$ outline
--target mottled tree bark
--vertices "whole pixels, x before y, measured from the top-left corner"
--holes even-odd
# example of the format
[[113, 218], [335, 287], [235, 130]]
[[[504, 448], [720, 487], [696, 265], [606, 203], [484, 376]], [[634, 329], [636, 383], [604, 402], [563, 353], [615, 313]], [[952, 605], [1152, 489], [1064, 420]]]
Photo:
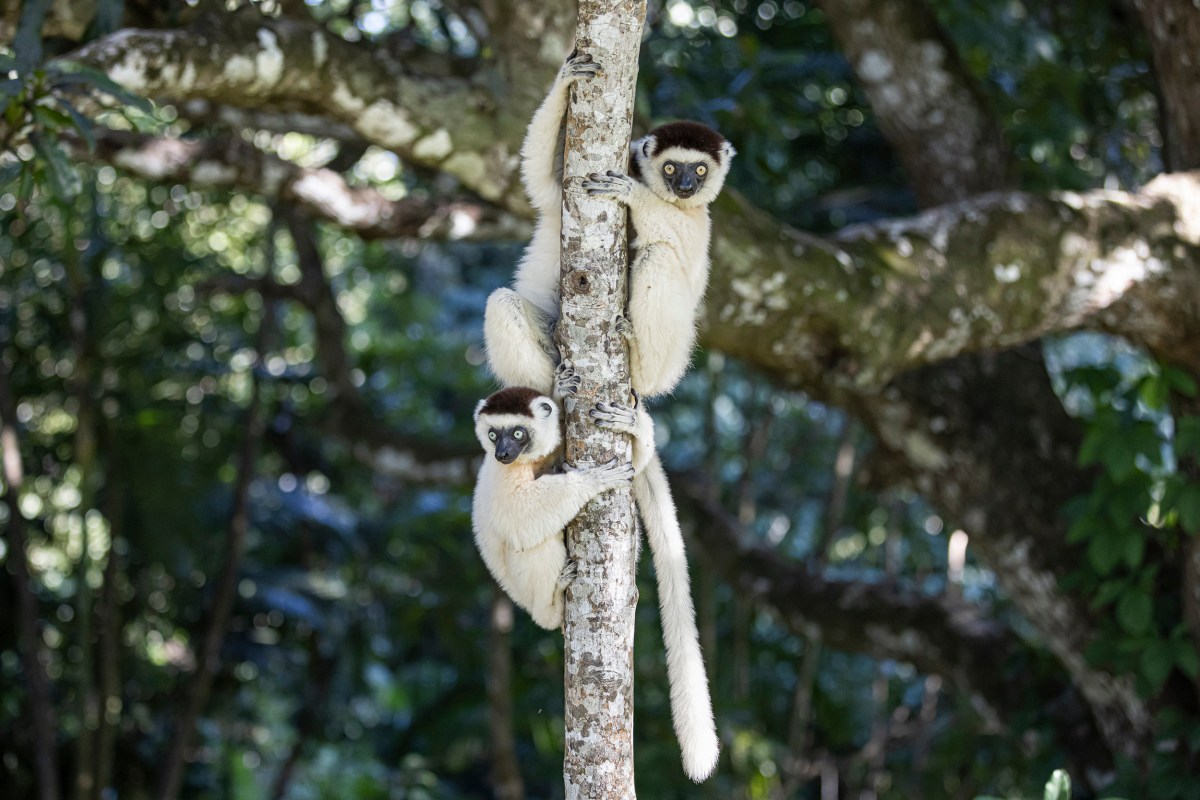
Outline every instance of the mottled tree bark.
[[[627, 346], [614, 322], [624, 309], [627, 260], [626, 211], [616, 200], [589, 197], [578, 189], [579, 180], [590, 173], [626, 169], [641, 33], [646, 8], [643, 0], [583, 0], [578, 9], [577, 48], [603, 66], [600, 76], [573, 86], [566, 124], [562, 250], [561, 315], [557, 328], [557, 342], [564, 363], [571, 364], [584, 380], [578, 394], [566, 401], [566, 461], [574, 465], [632, 458], [629, 438], [591, 425], [588, 413], [597, 400], [632, 404]], [[603, 494], [591, 502], [567, 530], [568, 552], [579, 565], [579, 576], [567, 592], [564, 627], [565, 697], [565, 744], [564, 777], [567, 800], [630, 800], [634, 798], [632, 653], [637, 596], [636, 571], [637, 544], [631, 492], [624, 489]]]
[[1163, 106], [1161, 116], [1165, 122], [1164, 139], [1164, 162], [1170, 170], [1200, 170], [1200, 52], [1196, 49], [1200, 38], [1200, 8], [1191, 0], [1135, 0], [1150, 44], [1155, 73]]

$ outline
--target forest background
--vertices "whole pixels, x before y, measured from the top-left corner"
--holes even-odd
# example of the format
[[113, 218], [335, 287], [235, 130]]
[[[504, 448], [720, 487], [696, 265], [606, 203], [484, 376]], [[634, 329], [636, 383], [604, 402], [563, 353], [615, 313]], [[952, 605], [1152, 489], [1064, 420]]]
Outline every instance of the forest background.
[[[493, 388], [482, 362], [480, 319], [486, 293], [506, 282], [531, 226], [515, 168], [523, 129], [571, 44], [576, 10], [567, 0], [273, 0], [256, 3], [160, 0], [5, 0], [0, 20], [0, 437], [4, 457], [0, 586], [0, 774], [11, 797], [536, 798], [561, 797], [562, 636], [539, 630], [496, 592], [470, 540], [469, 497], [478, 451], [468, 424], [474, 403]], [[652, 407], [691, 545], [696, 601], [724, 752], [717, 776], [699, 788], [684, 779], [670, 722], [653, 581], [644, 563], [635, 657], [638, 788], [645, 798], [1036, 797], [1054, 768], [1070, 772], [1076, 796], [1197, 797], [1200, 781], [1200, 173], [1200, 37], [1200, 12], [1190, 0], [786, 0], [650, 3], [634, 133], [679, 116], [714, 124], [740, 151], [715, 215], [714, 267], [694, 370], [671, 398]]]

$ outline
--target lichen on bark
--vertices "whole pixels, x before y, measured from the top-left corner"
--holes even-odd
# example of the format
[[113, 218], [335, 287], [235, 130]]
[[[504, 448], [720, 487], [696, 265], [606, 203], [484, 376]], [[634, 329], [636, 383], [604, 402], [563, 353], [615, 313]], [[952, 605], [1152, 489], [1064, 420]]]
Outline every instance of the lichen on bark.
[[[588, 412], [597, 400], [631, 404], [627, 347], [614, 323], [624, 307], [627, 240], [624, 209], [615, 200], [587, 197], [577, 186], [588, 173], [626, 169], [640, 40], [646, 5], [639, 0], [585, 0], [579, 4], [577, 48], [603, 66], [598, 78], [575, 85], [567, 117], [564, 178], [561, 314], [556, 335], [562, 359], [583, 377], [581, 389], [566, 402], [566, 460], [573, 465], [631, 458], [629, 438], [589, 425]], [[632, 653], [637, 590], [635, 577], [637, 545], [631, 493], [627, 489], [606, 493], [590, 503], [567, 530], [568, 552], [579, 564], [579, 576], [568, 590], [564, 626], [565, 722], [564, 780], [567, 800], [627, 800], [634, 799]]]

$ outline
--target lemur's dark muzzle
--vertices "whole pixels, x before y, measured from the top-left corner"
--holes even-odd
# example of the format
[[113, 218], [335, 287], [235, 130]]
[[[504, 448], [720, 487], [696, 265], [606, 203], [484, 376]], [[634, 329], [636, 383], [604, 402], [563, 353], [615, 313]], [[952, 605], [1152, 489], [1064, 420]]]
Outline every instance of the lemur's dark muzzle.
[[528, 443], [526, 439], [519, 440], [512, 436], [511, 432], [505, 431], [500, 433], [495, 445], [494, 453], [497, 460], [504, 464], [509, 464], [513, 463], [526, 447]]

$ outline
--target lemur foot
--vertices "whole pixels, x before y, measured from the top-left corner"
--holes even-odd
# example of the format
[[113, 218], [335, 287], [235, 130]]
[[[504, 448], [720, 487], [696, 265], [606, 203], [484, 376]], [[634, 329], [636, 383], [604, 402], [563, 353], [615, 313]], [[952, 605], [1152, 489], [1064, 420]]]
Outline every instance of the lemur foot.
[[572, 82], [584, 78], [594, 77], [601, 69], [601, 65], [593, 60], [590, 54], [573, 51], [564, 64], [562, 71], [562, 75], [565, 80]]
[[635, 335], [632, 323], [623, 315], [616, 315], [614, 322], [616, 332], [628, 342], [632, 342]]
[[557, 589], [560, 591], [564, 590], [574, 582], [578, 576], [578, 562], [574, 559], [568, 559], [565, 563], [557, 580]]
[[610, 403], [598, 402], [590, 412], [590, 416], [598, 426], [623, 433], [633, 434], [636, 421], [636, 412], [631, 408], [619, 403]]
[[555, 393], [559, 398], [573, 395], [578, 391], [582, 383], [582, 376], [577, 373], [569, 364], [562, 362], [555, 369], [554, 377], [555, 383]]
[[631, 196], [633, 188], [633, 179], [622, 173], [609, 170], [606, 174], [592, 173], [580, 183], [581, 187], [590, 195], [595, 196], [610, 197], [623, 200], [627, 199]]

